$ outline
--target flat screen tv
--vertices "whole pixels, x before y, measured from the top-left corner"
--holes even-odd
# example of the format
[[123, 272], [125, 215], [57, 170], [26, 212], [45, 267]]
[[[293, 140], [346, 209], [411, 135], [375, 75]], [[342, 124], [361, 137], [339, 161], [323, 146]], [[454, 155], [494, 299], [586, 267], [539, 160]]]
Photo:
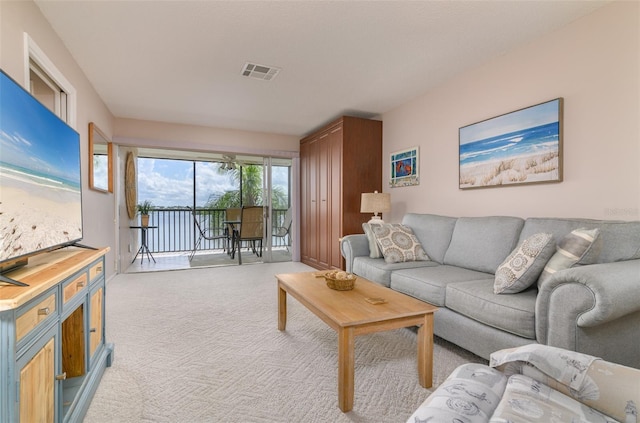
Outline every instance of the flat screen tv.
[[29, 256], [74, 244], [83, 238], [82, 215], [80, 143], [80, 135], [0, 69], [0, 282], [22, 284], [3, 275], [2, 272], [15, 266], [25, 264]]

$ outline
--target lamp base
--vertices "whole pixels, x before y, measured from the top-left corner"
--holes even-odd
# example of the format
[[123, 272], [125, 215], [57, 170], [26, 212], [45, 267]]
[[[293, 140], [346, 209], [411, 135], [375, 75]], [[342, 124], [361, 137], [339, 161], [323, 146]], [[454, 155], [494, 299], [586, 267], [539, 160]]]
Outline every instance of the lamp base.
[[375, 215], [366, 223], [373, 224], [383, 224], [385, 223], [380, 216]]

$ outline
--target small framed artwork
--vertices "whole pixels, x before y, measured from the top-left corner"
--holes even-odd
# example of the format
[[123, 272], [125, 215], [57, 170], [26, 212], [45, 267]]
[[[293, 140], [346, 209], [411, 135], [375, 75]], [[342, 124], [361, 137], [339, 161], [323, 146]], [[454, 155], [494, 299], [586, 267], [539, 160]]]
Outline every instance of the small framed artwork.
[[418, 171], [419, 163], [419, 147], [414, 147], [410, 149], [392, 153], [390, 157], [390, 168], [391, 174], [389, 183], [390, 187], [398, 187], [415, 185], [419, 185], [419, 175]]
[[459, 129], [459, 189], [467, 189], [540, 183], [562, 182], [562, 130], [563, 98], [558, 98], [553, 100], [505, 114], [463, 127]]

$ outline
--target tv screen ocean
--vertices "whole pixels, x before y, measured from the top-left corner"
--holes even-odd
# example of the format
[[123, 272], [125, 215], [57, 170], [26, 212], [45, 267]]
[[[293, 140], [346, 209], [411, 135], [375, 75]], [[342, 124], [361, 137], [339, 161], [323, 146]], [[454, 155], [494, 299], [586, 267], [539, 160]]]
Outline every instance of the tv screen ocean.
[[4, 73], [0, 73], [0, 262], [73, 243], [82, 239], [82, 220], [80, 142], [78, 133], [61, 120]]

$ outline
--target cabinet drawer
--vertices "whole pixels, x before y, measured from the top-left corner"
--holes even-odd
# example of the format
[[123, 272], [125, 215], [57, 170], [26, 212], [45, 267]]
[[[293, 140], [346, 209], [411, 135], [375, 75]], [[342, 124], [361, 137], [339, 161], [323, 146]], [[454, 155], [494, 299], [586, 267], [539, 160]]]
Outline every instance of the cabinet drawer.
[[83, 273], [63, 286], [63, 304], [66, 303], [87, 286], [88, 282], [86, 273]]
[[56, 298], [55, 294], [51, 294], [43, 300], [32, 306], [23, 314], [16, 319], [16, 341], [20, 341], [23, 337], [36, 327], [43, 321], [56, 312]]
[[104, 273], [104, 269], [103, 262], [101, 261], [91, 266], [89, 272], [89, 277], [92, 282], [102, 275]]

